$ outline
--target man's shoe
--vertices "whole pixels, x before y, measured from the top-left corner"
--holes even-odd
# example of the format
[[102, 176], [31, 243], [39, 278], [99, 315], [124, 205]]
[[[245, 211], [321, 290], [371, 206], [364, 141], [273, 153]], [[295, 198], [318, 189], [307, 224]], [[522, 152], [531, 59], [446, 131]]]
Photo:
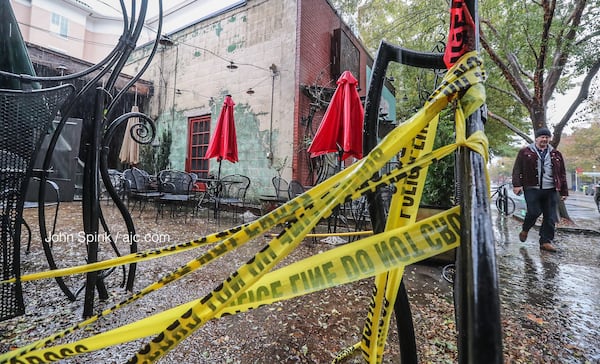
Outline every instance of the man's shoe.
[[528, 234], [528, 231], [522, 230], [519, 234], [519, 239], [521, 242], [525, 242], [527, 238]]
[[540, 245], [540, 249], [543, 250], [550, 252], [555, 252], [558, 250], [549, 242], [547, 242]]

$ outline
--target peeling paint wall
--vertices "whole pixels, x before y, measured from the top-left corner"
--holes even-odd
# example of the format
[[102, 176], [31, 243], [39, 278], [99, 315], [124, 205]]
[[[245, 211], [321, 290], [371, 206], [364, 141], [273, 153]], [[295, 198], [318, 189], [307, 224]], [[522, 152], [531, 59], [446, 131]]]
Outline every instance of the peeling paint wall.
[[[169, 35], [174, 42], [173, 46], [159, 46], [159, 50], [143, 77], [154, 82], [155, 90], [149, 115], [157, 120], [159, 130], [170, 127], [174, 135], [170, 161], [173, 169], [184, 170], [187, 152], [188, 118], [211, 114], [211, 132], [214, 128], [225, 96], [230, 93], [235, 103], [234, 115], [238, 142], [239, 162], [235, 164], [223, 161], [221, 175], [237, 173], [249, 176], [251, 180], [249, 197], [258, 202], [258, 195], [271, 195], [275, 192], [270, 180], [278, 174], [276, 167], [288, 160], [281, 173], [284, 178], [291, 179], [291, 164], [293, 149], [294, 101], [296, 88], [295, 75], [296, 26], [297, 6], [296, 1], [266, 0], [248, 0], [246, 5]], [[132, 74], [141, 67], [149, 52], [149, 48], [136, 50], [126, 70]], [[215, 175], [218, 169], [218, 162], [211, 160], [210, 169]], [[239, 68], [232, 70], [226, 67], [232, 62]], [[255, 92], [251, 95], [246, 92], [250, 87]], [[273, 159], [266, 158], [272, 152]]]

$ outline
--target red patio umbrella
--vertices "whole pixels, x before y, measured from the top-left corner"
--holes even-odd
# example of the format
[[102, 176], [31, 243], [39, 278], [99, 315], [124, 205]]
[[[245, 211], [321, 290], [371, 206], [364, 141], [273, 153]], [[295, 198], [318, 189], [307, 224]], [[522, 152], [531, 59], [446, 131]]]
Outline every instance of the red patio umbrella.
[[217, 123], [215, 131], [209, 143], [209, 145], [205, 155], [204, 159], [217, 158], [219, 163], [218, 178], [220, 180], [221, 168], [221, 163], [223, 159], [236, 163], [238, 159], [237, 140], [234, 119], [234, 103], [230, 95], [226, 95]]
[[326, 111], [322, 121], [308, 150], [312, 158], [323, 154], [337, 152], [340, 154], [340, 162], [353, 155], [358, 159], [362, 158], [363, 117], [364, 111], [357, 88], [358, 82], [351, 72], [345, 70], [337, 82], [337, 88]]

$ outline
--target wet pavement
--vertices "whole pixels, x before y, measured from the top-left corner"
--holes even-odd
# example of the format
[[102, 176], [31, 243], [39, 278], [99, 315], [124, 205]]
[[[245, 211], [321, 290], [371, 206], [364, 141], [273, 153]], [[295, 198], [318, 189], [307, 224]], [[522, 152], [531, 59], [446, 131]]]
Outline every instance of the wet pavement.
[[[558, 323], [561, 331], [552, 334], [565, 338], [562, 342], [568, 342], [583, 356], [568, 362], [579, 363], [600, 363], [600, 347], [598, 339], [600, 335], [600, 233], [600, 216], [591, 196], [575, 194], [568, 199], [567, 208], [574, 224], [559, 224], [554, 245], [558, 248], [557, 254], [539, 250], [537, 227], [531, 230], [528, 239], [523, 243], [519, 241], [518, 234], [521, 229], [521, 219], [519, 210], [511, 217], [500, 217], [494, 212], [492, 218], [495, 234], [502, 303], [504, 307], [525, 307], [533, 321]], [[533, 325], [533, 323], [524, 321], [524, 325]]]

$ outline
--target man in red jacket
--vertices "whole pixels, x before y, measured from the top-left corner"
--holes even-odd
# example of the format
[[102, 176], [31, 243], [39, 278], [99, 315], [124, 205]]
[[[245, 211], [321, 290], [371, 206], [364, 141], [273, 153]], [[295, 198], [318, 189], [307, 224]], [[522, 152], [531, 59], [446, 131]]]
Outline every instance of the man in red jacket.
[[559, 195], [564, 201], [568, 195], [564, 158], [560, 152], [549, 144], [551, 133], [547, 128], [543, 127], [535, 131], [535, 142], [521, 149], [518, 154], [514, 164], [512, 176], [513, 192], [518, 195], [524, 193], [527, 209], [526, 214], [519, 237], [521, 242], [526, 241], [529, 231], [535, 224], [539, 216], [543, 215], [542, 223], [539, 233], [539, 242], [541, 250], [556, 252], [553, 242], [555, 231], [555, 225], [558, 220], [557, 215], [557, 207]]

